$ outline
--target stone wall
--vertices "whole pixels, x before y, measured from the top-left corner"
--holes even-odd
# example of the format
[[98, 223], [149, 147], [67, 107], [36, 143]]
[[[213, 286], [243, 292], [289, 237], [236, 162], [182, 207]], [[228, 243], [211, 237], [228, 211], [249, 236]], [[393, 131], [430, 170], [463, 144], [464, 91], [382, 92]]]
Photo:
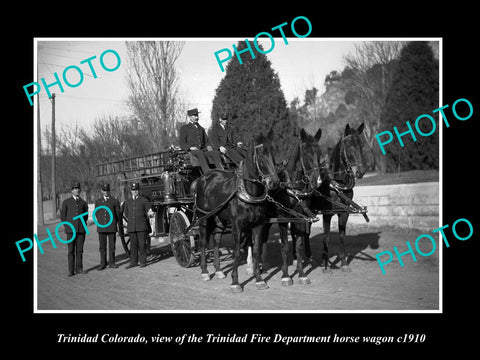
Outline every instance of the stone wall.
[[[386, 226], [421, 229], [428, 232], [440, 226], [439, 207], [439, 182], [427, 182], [425, 183], [372, 186], [360, 186], [354, 188], [354, 196], [353, 200], [359, 205], [367, 207], [370, 220], [369, 225], [374, 226]], [[351, 215], [349, 219], [349, 224], [367, 224], [362, 215]], [[336, 215], [332, 221], [333, 226], [332, 230], [337, 230], [336, 226]], [[322, 227], [322, 220], [313, 225]]]

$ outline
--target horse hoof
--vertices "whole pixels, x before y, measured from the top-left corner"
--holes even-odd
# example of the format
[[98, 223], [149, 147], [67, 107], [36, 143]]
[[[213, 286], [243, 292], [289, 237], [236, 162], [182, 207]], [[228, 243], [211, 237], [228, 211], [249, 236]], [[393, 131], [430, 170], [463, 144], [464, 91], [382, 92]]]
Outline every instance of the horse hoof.
[[349, 266], [345, 265], [347, 266], [341, 266], [341, 271], [345, 273], [349, 273], [351, 272], [351, 268], [350, 270]]
[[313, 267], [318, 267], [318, 264], [316, 260], [313, 257], [308, 259], [308, 264], [309, 264]]
[[258, 290], [264, 290], [269, 288], [268, 284], [264, 281], [260, 281], [262, 282], [256, 282], [257, 291]]
[[223, 271], [216, 271], [215, 276], [219, 279], [224, 279], [226, 276]]
[[312, 283], [311, 282], [309, 278], [307, 277], [302, 277], [300, 278], [299, 279], [299, 284], [303, 285], [307, 285]]
[[236, 285], [231, 285], [231, 291], [234, 293], [239, 293], [243, 292], [243, 288], [239, 285], [238, 284]]
[[201, 273], [201, 280], [204, 281], [209, 281], [210, 279], [210, 275], [207, 273]]
[[293, 280], [289, 277], [285, 277], [287, 278], [282, 278], [281, 281], [282, 285], [285, 286], [289, 286], [293, 285]]

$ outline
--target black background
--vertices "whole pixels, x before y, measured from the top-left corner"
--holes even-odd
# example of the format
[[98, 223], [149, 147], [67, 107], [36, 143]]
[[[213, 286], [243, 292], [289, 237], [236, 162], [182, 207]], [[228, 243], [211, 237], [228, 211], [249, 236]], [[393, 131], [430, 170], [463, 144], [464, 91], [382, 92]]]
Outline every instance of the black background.
[[[3, 224], [2, 255], [3, 282], [2, 301], [4, 314], [2, 344], [21, 353], [29, 348], [43, 354], [69, 354], [95, 356], [94, 350], [101, 349], [120, 355], [128, 348], [144, 356], [165, 354], [166, 349], [178, 351], [180, 355], [188, 350], [195, 356], [230, 356], [239, 350], [237, 357], [250, 350], [264, 350], [268, 353], [278, 352], [287, 356], [301, 353], [315, 358], [335, 354], [341, 356], [345, 350], [359, 356], [411, 354], [432, 354], [456, 347], [463, 353], [474, 347], [476, 339], [477, 283], [475, 269], [480, 231], [477, 213], [473, 210], [478, 198], [476, 174], [479, 170], [477, 125], [479, 108], [478, 93], [478, 49], [474, 30], [479, 21], [474, 19], [475, 5], [450, 4], [419, 9], [418, 2], [411, 5], [407, 3], [384, 3], [379, 7], [372, 7], [366, 3], [306, 4], [300, 8], [288, 3], [271, 5], [261, 10], [257, 4], [241, 2], [220, 4], [183, 4], [179, 10], [163, 5], [111, 4], [103, 9], [92, 3], [74, 4], [68, 8], [59, 4], [45, 4], [16, 11], [14, 6], [8, 9], [13, 21], [2, 22], [3, 46], [2, 56], [3, 81], [3, 137], [2, 148]], [[300, 16], [307, 16], [313, 25], [312, 37], [443, 37], [443, 104], [451, 104], [459, 98], [467, 98], [473, 104], [474, 114], [467, 122], [449, 118], [451, 127], [443, 130], [443, 224], [451, 224], [459, 218], [468, 218], [474, 224], [474, 235], [467, 241], [450, 240], [450, 247], [443, 250], [443, 314], [143, 314], [33, 314], [33, 257], [22, 263], [14, 242], [33, 235], [33, 182], [34, 126], [33, 109], [26, 99], [22, 86], [33, 81], [33, 45], [35, 37], [249, 37]], [[175, 336], [185, 334], [242, 334], [254, 332], [272, 336], [275, 332], [293, 336], [323, 336], [336, 334], [344, 336], [399, 336], [412, 333], [427, 334], [424, 344], [386, 344], [379, 346], [368, 344], [340, 345], [336, 344], [260, 345], [163, 344], [133, 345], [111, 344], [60, 344], [56, 342], [58, 333], [87, 334], [158, 335]]]

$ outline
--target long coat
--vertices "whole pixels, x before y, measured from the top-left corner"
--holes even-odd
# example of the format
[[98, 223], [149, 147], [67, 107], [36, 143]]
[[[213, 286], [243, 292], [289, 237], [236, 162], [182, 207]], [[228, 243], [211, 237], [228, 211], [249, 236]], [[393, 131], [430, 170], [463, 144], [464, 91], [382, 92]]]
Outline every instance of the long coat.
[[148, 212], [151, 207], [147, 199], [140, 195], [135, 201], [132, 198], [125, 200], [123, 212], [127, 219], [127, 232], [139, 232], [146, 231], [150, 233], [151, 229], [148, 217]]
[[202, 126], [198, 124], [196, 125], [192, 123], [189, 123], [182, 126], [180, 130], [179, 139], [179, 145], [182, 150], [188, 150], [192, 147], [196, 147], [199, 149], [204, 149], [208, 144], [209, 146], [209, 141], [205, 130]]
[[[84, 222], [87, 223], [88, 215], [88, 204], [84, 200], [79, 197], [76, 201], [72, 195], [72, 197], [65, 199], [62, 204], [61, 211], [61, 221], [70, 223], [74, 226], [76, 234], [83, 234], [86, 232], [83, 224], [80, 218], [73, 220], [73, 218], [77, 216], [86, 212], [87, 214], [82, 217]], [[72, 229], [73, 228], [66, 224], [64, 226], [66, 234], [71, 234], [73, 233]]]
[[[97, 226], [97, 232], [102, 233], [113, 233], [117, 232], [117, 224], [122, 222], [122, 217], [119, 200], [110, 195], [107, 201], [104, 196], [102, 196], [96, 200], [95, 204], [95, 208], [101, 206], [105, 206], [109, 208], [113, 216], [111, 224], [107, 227], [103, 227]], [[111, 216], [106, 209], [102, 208], [95, 212], [95, 217], [97, 222], [101, 225], [105, 225], [111, 220]]]
[[212, 127], [212, 129], [209, 137], [212, 144], [215, 149], [219, 149], [221, 145], [222, 146], [227, 148], [231, 148], [237, 146], [233, 140], [231, 131], [227, 128], [223, 128], [219, 123], [215, 123]]

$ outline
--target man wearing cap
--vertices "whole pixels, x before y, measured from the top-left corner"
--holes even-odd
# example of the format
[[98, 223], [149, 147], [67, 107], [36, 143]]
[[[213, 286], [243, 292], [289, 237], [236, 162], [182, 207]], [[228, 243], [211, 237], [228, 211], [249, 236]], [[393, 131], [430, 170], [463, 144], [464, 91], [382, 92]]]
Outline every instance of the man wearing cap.
[[69, 239], [75, 238], [67, 244], [68, 258], [68, 276], [72, 276], [76, 273], [81, 274], [87, 273], [83, 269], [83, 250], [85, 238], [85, 229], [81, 219], [79, 217], [74, 220], [72, 219], [82, 214], [86, 213], [82, 218], [86, 225], [88, 217], [88, 207], [87, 202], [80, 198], [80, 194], [81, 190], [80, 183], [75, 182], [72, 187], [72, 196], [64, 200], [61, 207], [61, 221], [70, 223], [75, 228], [75, 236], [73, 236], [73, 228], [65, 223], [65, 231]]
[[[95, 201], [95, 208], [102, 206], [106, 207], [110, 210], [110, 214], [105, 208], [101, 208], [95, 212], [99, 242], [100, 260], [100, 265], [98, 270], [104, 270], [107, 265], [107, 238], [108, 240], [108, 266], [111, 268], [116, 268], [119, 266], [115, 264], [115, 248], [117, 225], [122, 227], [122, 218], [119, 200], [110, 194], [110, 185], [106, 183], [101, 187], [102, 196]], [[118, 230], [123, 231], [123, 228]], [[108, 226], [102, 226], [109, 224]]]
[[213, 146], [237, 164], [245, 158], [246, 151], [240, 147], [244, 144], [241, 142], [234, 143], [232, 134], [230, 130], [227, 126], [227, 114], [223, 112], [220, 116], [219, 120], [213, 124], [210, 136], [211, 141]]
[[150, 226], [149, 221], [149, 215], [154, 214], [147, 199], [139, 194], [140, 185], [137, 181], [131, 184], [131, 193], [132, 197], [125, 201], [123, 213], [127, 219], [127, 229], [130, 239], [130, 262], [127, 269], [137, 266], [140, 261], [140, 267], [146, 267], [146, 237], [149, 231]]
[[217, 169], [223, 169], [219, 152], [213, 149], [208, 140], [208, 138], [204, 128], [198, 123], [198, 110], [197, 108], [186, 111], [189, 118], [189, 122], [180, 128], [179, 141], [179, 145], [182, 150], [188, 151], [197, 157], [204, 174], [208, 173], [210, 169], [208, 165], [207, 158], [214, 163]]

